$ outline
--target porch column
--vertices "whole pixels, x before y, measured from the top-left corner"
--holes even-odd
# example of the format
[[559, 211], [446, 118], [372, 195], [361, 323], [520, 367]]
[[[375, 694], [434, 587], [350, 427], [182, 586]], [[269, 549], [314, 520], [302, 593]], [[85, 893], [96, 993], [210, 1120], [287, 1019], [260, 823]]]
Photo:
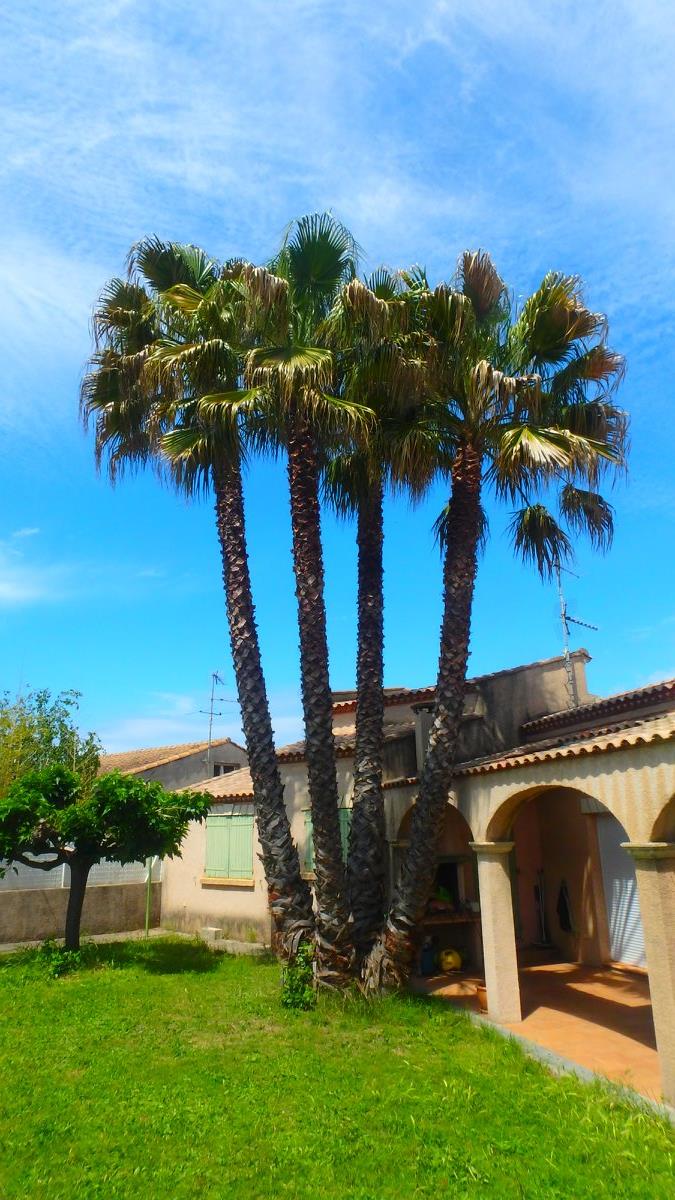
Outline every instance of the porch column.
[[623, 847], [632, 855], [635, 864], [653, 1015], [664, 1097], [668, 1103], [675, 1104], [675, 843], [655, 843], [646, 844], [624, 843]]
[[500, 1023], [518, 1023], [522, 1020], [517, 962], [514, 917], [508, 855], [515, 844], [510, 842], [469, 843], [477, 855], [480, 901], [481, 929], [489, 1016]]

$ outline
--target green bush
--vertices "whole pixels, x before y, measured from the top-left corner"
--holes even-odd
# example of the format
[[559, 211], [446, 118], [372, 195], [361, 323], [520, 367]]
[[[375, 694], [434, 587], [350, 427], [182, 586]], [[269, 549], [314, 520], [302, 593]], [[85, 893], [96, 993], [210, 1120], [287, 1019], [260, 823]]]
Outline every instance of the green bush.
[[77, 970], [86, 963], [90, 962], [95, 953], [96, 948], [93, 943], [86, 944], [77, 950], [69, 950], [52, 939], [47, 939], [40, 946], [38, 952], [38, 959], [47, 974], [53, 978], [58, 978]]
[[298, 1010], [306, 1011], [316, 1007], [316, 994], [314, 983], [313, 963], [314, 959], [314, 946], [309, 942], [301, 942], [294, 959], [282, 969], [282, 986], [281, 1001], [282, 1007]]

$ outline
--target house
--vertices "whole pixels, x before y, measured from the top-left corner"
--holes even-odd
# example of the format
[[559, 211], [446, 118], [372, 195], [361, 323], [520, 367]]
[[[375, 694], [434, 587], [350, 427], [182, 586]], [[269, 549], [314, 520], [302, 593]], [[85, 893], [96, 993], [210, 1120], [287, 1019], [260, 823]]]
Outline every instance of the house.
[[[554, 658], [468, 680], [456, 770], [440, 844], [434, 903], [425, 918], [423, 934], [436, 950], [451, 946], [486, 980], [490, 1017], [509, 1026], [520, 1023], [524, 955], [555, 954], [561, 961], [591, 969], [613, 964], [648, 976], [664, 1097], [675, 1102], [675, 679], [603, 699], [590, 695], [586, 681], [587, 652], [579, 649], [569, 659]], [[246, 767], [203, 783], [215, 800], [205, 825], [190, 828], [181, 859], [166, 863], [162, 889], [162, 924], [183, 929], [217, 925], [232, 936], [270, 938], [265, 884], [256, 838], [250, 773]], [[405, 848], [429, 731], [434, 688], [389, 689], [386, 694], [384, 783], [389, 877], [393, 881]], [[278, 750], [291, 827], [307, 877], [312, 878], [312, 842], [304, 746], [302, 741]], [[334, 696], [334, 724], [342, 825], [346, 841], [352, 797], [355, 705], [354, 692]]]
[[240, 768], [248, 762], [245, 749], [228, 738], [212, 740], [210, 744], [206, 741], [133, 750], [101, 756], [100, 772], [104, 774], [116, 770], [147, 780], [158, 780], [169, 790], [189, 787], [209, 777], [218, 777]]

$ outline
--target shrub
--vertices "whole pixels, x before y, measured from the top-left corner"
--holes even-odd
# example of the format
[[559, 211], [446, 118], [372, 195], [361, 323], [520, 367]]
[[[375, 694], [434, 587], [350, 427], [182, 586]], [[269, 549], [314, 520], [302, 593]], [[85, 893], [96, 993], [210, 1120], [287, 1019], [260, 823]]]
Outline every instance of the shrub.
[[314, 948], [312, 943], [306, 941], [301, 943], [294, 958], [282, 971], [282, 984], [281, 1005], [286, 1008], [304, 1011], [310, 1010], [316, 1006], [316, 993], [314, 985]]

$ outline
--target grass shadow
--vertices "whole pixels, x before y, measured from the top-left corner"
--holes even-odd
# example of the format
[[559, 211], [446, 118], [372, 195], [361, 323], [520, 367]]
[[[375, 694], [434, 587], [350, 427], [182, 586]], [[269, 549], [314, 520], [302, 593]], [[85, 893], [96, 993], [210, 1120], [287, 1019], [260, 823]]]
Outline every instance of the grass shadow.
[[111, 965], [119, 968], [137, 967], [151, 974], [169, 975], [182, 974], [204, 974], [217, 970], [222, 961], [222, 955], [215, 952], [198, 939], [152, 939], [101, 944], [96, 947], [95, 959], [92, 965]]

